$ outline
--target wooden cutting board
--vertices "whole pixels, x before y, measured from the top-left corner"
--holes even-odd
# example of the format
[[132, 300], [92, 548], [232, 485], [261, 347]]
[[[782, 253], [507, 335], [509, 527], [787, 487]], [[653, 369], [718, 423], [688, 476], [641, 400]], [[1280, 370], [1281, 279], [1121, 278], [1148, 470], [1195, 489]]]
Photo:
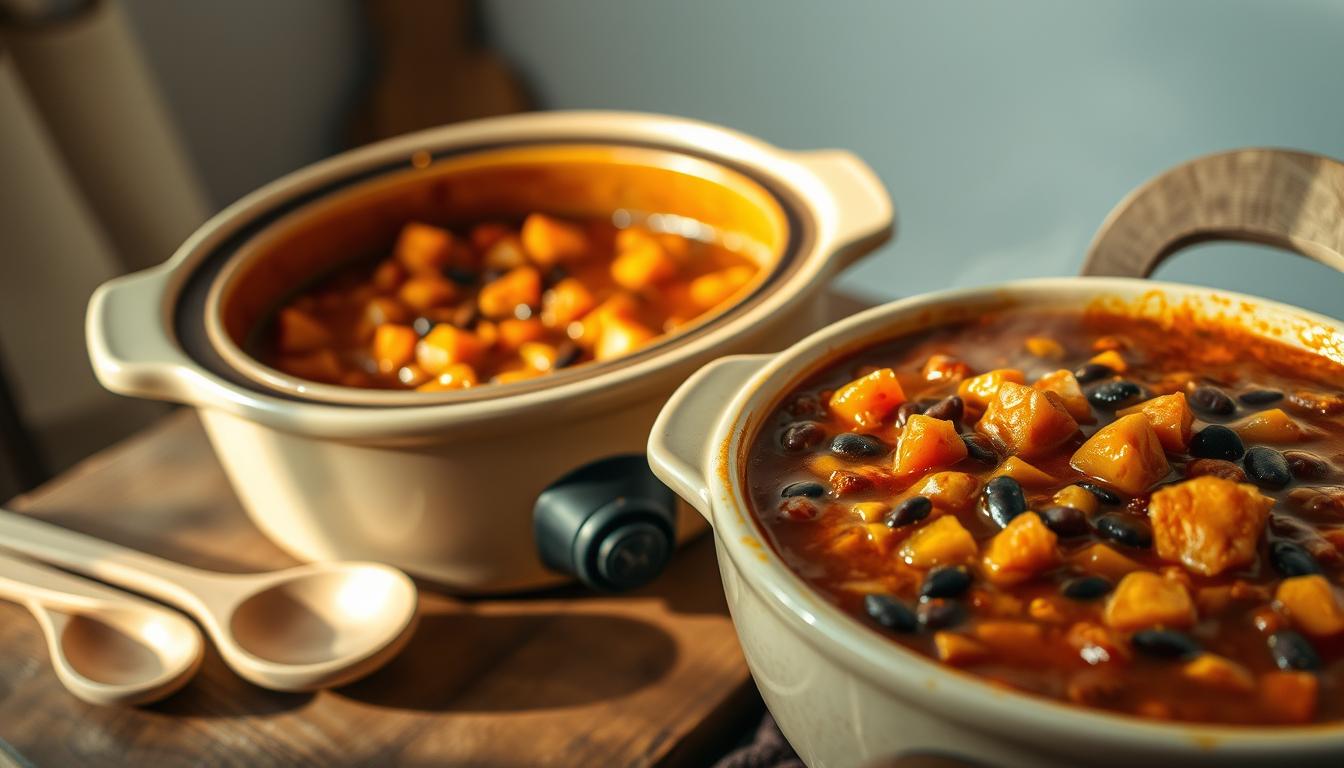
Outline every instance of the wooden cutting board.
[[[351, 686], [315, 694], [277, 694], [254, 687], [233, 676], [211, 649], [200, 675], [181, 692], [154, 706], [136, 709], [90, 707], [67, 694], [53, 675], [37, 625], [22, 607], [0, 602], [0, 736], [20, 759], [39, 766], [320, 765], [624, 766], [704, 765], [733, 741], [761, 712], [723, 601], [712, 543], [704, 537], [685, 549], [656, 583], [633, 594], [600, 597], [575, 588], [504, 599], [464, 600], [423, 592], [421, 625], [404, 653], [383, 670]], [[27, 514], [189, 564], [226, 571], [267, 570], [294, 563], [250, 525], [221, 471], [193, 412], [182, 410], [9, 505]]]

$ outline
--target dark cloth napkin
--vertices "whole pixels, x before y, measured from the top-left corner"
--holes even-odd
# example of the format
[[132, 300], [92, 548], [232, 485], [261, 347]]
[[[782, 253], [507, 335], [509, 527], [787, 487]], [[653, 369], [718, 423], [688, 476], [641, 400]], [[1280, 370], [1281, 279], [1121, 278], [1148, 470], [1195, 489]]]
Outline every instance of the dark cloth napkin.
[[805, 768], [803, 763], [786, 740], [771, 715], [767, 712], [749, 741], [723, 757], [714, 768]]

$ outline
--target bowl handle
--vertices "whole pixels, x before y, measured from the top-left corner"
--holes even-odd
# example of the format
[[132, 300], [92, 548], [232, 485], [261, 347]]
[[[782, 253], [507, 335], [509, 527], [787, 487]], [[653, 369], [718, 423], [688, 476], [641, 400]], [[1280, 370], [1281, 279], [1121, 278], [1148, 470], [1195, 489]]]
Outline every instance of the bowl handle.
[[1139, 187], [1111, 211], [1093, 240], [1081, 271], [1083, 275], [1148, 277], [1161, 262], [1184, 247], [1205, 241], [1228, 240], [1265, 244], [1292, 251], [1344, 272], [1344, 163], [1323, 156], [1279, 149], [1240, 149], [1198, 158], [1166, 171]]
[[116, 278], [100, 286], [91, 297], [86, 317], [86, 340], [91, 361], [98, 380], [111, 391], [126, 395], [183, 402], [193, 400], [181, 377], [190, 370], [190, 361], [171, 338], [164, 298], [173, 271], [164, 265]]
[[813, 201], [826, 221], [833, 222], [829, 264], [833, 273], [837, 273], [892, 238], [896, 229], [893, 205], [885, 187], [872, 169], [853, 153], [843, 150], [815, 150], [790, 153], [793, 160], [805, 168], [818, 184], [819, 193], [813, 196]]
[[647, 450], [649, 463], [655, 475], [681, 497], [693, 506], [712, 524], [710, 493], [705, 471], [712, 458], [711, 437], [724, 410], [742, 386], [772, 355], [758, 354], [723, 357], [705, 365], [683, 382], [661, 410], [651, 430]]

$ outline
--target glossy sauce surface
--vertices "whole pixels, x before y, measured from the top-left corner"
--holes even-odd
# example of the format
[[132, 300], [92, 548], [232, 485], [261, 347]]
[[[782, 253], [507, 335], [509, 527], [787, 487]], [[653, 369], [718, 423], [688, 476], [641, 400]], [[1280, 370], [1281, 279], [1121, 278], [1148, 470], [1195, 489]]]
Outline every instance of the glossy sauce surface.
[[891, 640], [1010, 688], [1088, 706], [1155, 719], [1231, 723], [1286, 724], [1344, 719], [1344, 391], [1344, 367], [1233, 328], [1158, 325], [1121, 317], [1017, 309], [882, 344], [831, 365], [786, 396], [753, 440], [746, 479], [755, 514], [787, 564], [828, 598]]

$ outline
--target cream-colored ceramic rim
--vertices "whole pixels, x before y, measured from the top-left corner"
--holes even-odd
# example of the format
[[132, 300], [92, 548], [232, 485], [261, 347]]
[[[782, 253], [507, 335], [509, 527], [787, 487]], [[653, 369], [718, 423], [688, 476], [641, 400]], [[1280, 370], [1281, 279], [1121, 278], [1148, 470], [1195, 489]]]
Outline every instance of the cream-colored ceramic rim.
[[1136, 744], [1179, 753], [1282, 760], [1295, 756], [1344, 755], [1344, 723], [1266, 728], [1162, 723], [1075, 707], [993, 686], [977, 677], [948, 668], [886, 639], [822, 598], [781, 560], [757, 523], [742, 490], [743, 457], [761, 423], [781, 397], [797, 383], [835, 359], [879, 341], [998, 308], [1020, 306], [1059, 309], [1093, 306], [1104, 297], [1115, 297], [1114, 306], [1155, 309], [1188, 301], [1213, 317], [1246, 318], [1246, 329], [1344, 362], [1344, 331], [1335, 320], [1290, 306], [1250, 296], [1164, 282], [1123, 278], [1057, 278], [1016, 281], [994, 286], [932, 293], [877, 307], [823, 329], [776, 356], [759, 356], [760, 366], [724, 407], [706, 445], [705, 478], [714, 531], [748, 587], [758, 592], [775, 613], [820, 652], [869, 679], [969, 727], [1025, 742], [1047, 742], [1053, 737], [1089, 740], [1100, 749], [1133, 750]]
[[[522, 147], [484, 149], [446, 158], [423, 169], [409, 168], [372, 179], [300, 206], [262, 229], [228, 259], [211, 285], [204, 306], [207, 338], [226, 364], [258, 384], [303, 399], [364, 406], [396, 406], [464, 403], [488, 398], [503, 397], [563, 384], [575, 379], [596, 376], [633, 362], [635, 355], [598, 363], [589, 363], [543, 377], [509, 384], [494, 384], [458, 391], [423, 392], [349, 387], [304, 380], [269, 366], [238, 345], [223, 326], [223, 304], [247, 266], [321, 209], [342, 207], [361, 198], [423, 178], [424, 174], [445, 175], [485, 167], [505, 169], [512, 163], [535, 164], [529, 158], [539, 150], [553, 154], [552, 163], [595, 162], [658, 166], [740, 190], [771, 219], [779, 234], [780, 248], [765, 253], [763, 244], [743, 252], [756, 258], [761, 267], [755, 278], [724, 304], [671, 333], [663, 334], [636, 354], [642, 357], [658, 354], [735, 310], [788, 264], [790, 244], [789, 218], [777, 200], [757, 182], [719, 163], [667, 149], [613, 145], [535, 143]], [[739, 233], [720, 233], [730, 240]]]

